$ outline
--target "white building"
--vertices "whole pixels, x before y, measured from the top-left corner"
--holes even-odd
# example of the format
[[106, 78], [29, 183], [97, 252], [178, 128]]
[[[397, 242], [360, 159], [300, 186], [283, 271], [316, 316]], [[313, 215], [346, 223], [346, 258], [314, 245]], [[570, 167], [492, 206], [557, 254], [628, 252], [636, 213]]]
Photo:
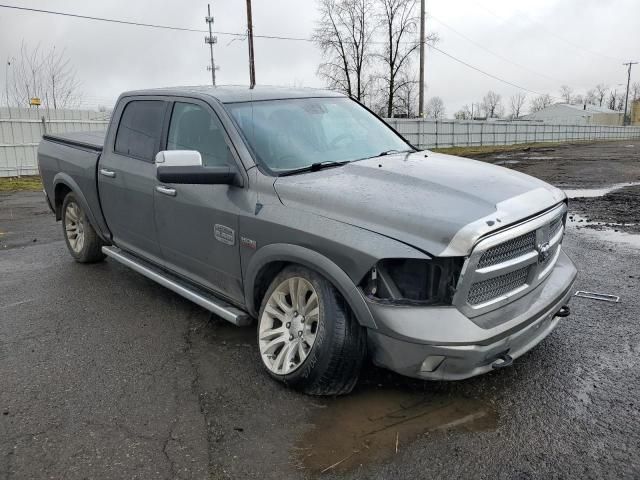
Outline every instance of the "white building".
[[556, 103], [537, 112], [521, 117], [522, 120], [540, 121], [547, 123], [569, 125], [622, 125], [623, 117], [623, 113], [603, 107], [592, 105], [574, 105], [563, 103]]

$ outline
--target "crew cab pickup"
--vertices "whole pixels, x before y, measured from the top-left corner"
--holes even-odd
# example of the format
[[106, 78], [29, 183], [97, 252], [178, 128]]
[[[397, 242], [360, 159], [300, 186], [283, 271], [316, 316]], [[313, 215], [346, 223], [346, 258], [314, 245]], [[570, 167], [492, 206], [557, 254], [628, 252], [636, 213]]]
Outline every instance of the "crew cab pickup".
[[300, 89], [220, 87], [186, 87], [128, 92], [119, 97], [107, 132], [46, 135], [39, 146], [38, 160], [47, 200], [62, 228], [70, 255], [78, 262], [95, 262], [110, 257], [240, 327], [257, 323], [256, 341], [265, 370], [275, 379], [311, 395], [347, 394], [354, 387], [365, 359], [402, 374], [423, 379], [457, 380], [506, 367], [545, 338], [570, 311], [567, 305], [577, 270], [561, 247], [567, 212], [567, 199], [562, 191], [530, 176], [487, 163], [416, 149], [381, 119], [356, 101], [334, 92]]

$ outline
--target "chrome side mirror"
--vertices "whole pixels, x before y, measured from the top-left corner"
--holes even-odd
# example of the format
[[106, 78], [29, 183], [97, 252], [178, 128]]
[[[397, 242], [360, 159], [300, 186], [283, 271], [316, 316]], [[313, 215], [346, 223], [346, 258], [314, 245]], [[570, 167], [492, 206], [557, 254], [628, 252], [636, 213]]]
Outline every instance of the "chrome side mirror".
[[198, 151], [192, 150], [167, 150], [158, 152], [155, 158], [155, 162], [157, 166], [175, 167], [179, 167], [202, 166], [203, 164], [201, 155]]

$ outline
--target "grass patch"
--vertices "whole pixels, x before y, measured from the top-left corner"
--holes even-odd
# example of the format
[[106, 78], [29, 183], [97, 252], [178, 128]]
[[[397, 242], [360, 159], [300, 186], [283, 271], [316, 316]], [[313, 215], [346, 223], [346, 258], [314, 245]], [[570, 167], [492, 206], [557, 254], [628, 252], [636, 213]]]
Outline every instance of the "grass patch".
[[[531, 149], [542, 148], [557, 147], [569, 145], [569, 142], [540, 142], [538, 143], [533, 143], [509, 145], [481, 146], [461, 147], [436, 148], [431, 150], [436, 152], [465, 157], [481, 156], [494, 153], [520, 151]], [[574, 144], [579, 142], [570, 142]]]
[[40, 176], [24, 176], [20, 177], [4, 177], [0, 178], [0, 192], [34, 191], [39, 191], [43, 188]]

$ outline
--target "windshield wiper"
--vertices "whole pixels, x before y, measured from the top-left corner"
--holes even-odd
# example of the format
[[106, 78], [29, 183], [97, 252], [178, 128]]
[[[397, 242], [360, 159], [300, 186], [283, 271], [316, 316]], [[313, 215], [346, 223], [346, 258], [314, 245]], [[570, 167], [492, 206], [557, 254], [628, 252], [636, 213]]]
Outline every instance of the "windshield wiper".
[[418, 151], [413, 149], [400, 150], [394, 149], [390, 149], [371, 156], [358, 159], [357, 161], [370, 159], [372, 158], [376, 158], [396, 153], [406, 153]]
[[309, 172], [313, 172], [321, 170], [321, 169], [335, 167], [344, 165], [349, 162], [348, 160], [346, 161], [326, 161], [313, 163], [310, 165], [303, 167], [287, 171], [279, 174], [279, 176], [285, 176], [292, 175], [300, 173]]
[[395, 149], [391, 149], [382, 152], [377, 155], [378, 156], [384, 156], [395, 153], [403, 153], [413, 152], [417, 151], [413, 149], [399, 150]]

